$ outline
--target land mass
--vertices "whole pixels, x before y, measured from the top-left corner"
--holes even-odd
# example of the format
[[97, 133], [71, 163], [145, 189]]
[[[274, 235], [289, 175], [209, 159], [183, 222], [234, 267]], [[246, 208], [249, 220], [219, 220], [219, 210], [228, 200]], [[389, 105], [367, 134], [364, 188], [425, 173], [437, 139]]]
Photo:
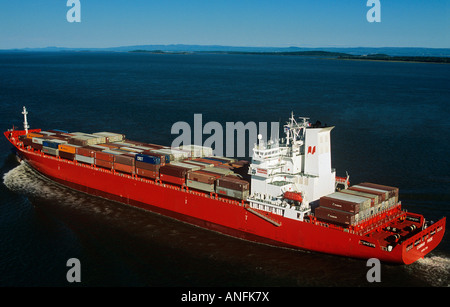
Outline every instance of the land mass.
[[185, 54], [202, 53], [225, 54], [261, 55], [295, 56], [306, 56], [317, 57], [332, 58], [346, 60], [361, 60], [384, 61], [409, 62], [438, 63], [450, 63], [450, 57], [420, 56], [392, 56], [385, 54], [352, 55], [347, 53], [316, 50], [314, 51], [273, 51], [269, 52], [261, 51], [193, 51], [189, 52], [183, 51], [184, 52], [156, 50], [148, 50], [138, 49], [129, 51], [129, 52], [140, 53], [163, 54]]
[[449, 63], [450, 59], [450, 48], [395, 47], [294, 47], [253, 47], [210, 45], [194, 45], [172, 44], [170, 45], [142, 45], [96, 48], [77, 48], [55, 47], [36, 48], [4, 49], [0, 50], [0, 53], [7, 52], [135, 52], [159, 54], [182, 54], [205, 53], [230, 54], [282, 55], [285, 56], [306, 56], [328, 58], [332, 59], [353, 60], [392, 61], [438, 63]]

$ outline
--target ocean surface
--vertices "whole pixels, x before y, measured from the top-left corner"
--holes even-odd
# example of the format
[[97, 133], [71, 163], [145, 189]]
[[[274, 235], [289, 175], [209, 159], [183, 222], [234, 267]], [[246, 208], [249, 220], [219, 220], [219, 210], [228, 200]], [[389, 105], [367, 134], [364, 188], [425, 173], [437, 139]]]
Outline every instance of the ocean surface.
[[[367, 181], [399, 187], [403, 207], [410, 211], [421, 213], [433, 221], [450, 214], [450, 85], [450, 66], [445, 64], [355, 61], [288, 56], [185, 54], [99, 53], [82, 52], [36, 53], [0, 53], [0, 126], [4, 131], [14, 126], [22, 128], [22, 106], [27, 106], [30, 128], [55, 129], [88, 132], [108, 131], [123, 133], [130, 139], [166, 145], [170, 145], [177, 135], [171, 134], [171, 126], [179, 120], [193, 124], [194, 114], [202, 114], [203, 124], [215, 120], [223, 125], [227, 122], [286, 122], [291, 112], [335, 127], [331, 133], [332, 165], [342, 177], [348, 172], [352, 184]], [[381, 283], [368, 283], [366, 261], [272, 247], [243, 241], [188, 225], [168, 218], [76, 192], [53, 183], [17, 162], [7, 141], [2, 138], [0, 145], [1, 186], [0, 193], [0, 286], [72, 286], [225, 287], [306, 287], [310, 286], [417, 287], [450, 287], [450, 238], [448, 232], [439, 246], [425, 258], [409, 266], [381, 264]], [[66, 264], [69, 258], [78, 258], [81, 264], [81, 283], [69, 283], [66, 278], [69, 268]]]

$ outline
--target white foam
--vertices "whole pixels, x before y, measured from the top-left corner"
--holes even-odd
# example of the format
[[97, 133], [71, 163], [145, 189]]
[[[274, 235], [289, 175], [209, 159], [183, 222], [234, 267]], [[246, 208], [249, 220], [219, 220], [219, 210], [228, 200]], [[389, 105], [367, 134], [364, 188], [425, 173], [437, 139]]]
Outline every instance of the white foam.
[[442, 256], [426, 256], [425, 258], [419, 259], [416, 263], [416, 268], [413, 273], [417, 273], [418, 272], [423, 275], [428, 282], [433, 286], [446, 287], [450, 287], [450, 258]]

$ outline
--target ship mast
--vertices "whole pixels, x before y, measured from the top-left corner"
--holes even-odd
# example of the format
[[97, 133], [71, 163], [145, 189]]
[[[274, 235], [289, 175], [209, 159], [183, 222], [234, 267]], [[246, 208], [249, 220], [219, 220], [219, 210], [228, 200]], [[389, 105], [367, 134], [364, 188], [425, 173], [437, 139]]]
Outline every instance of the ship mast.
[[28, 134], [28, 131], [29, 125], [27, 121], [27, 115], [28, 113], [24, 105], [23, 110], [22, 114], [24, 115], [24, 121], [23, 123], [25, 132]]

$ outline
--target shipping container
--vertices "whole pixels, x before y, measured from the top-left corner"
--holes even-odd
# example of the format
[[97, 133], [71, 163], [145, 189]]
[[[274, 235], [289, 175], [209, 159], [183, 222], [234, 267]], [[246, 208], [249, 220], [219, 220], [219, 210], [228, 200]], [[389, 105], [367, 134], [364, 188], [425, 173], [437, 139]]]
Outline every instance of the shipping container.
[[56, 129], [51, 129], [53, 130], [49, 130], [47, 131], [52, 132], [58, 134], [68, 134], [69, 132], [64, 130]]
[[249, 192], [248, 190], [244, 190], [240, 191], [241, 190], [230, 189], [225, 187], [221, 187], [216, 185], [216, 193], [227, 196], [233, 198], [244, 200], [248, 198]]
[[95, 156], [95, 152], [99, 150], [96, 149], [87, 147], [77, 147], [76, 150], [76, 154], [79, 155], [89, 157], [93, 157]]
[[184, 167], [189, 169], [193, 171], [198, 170], [199, 170], [203, 167], [200, 167], [200, 166], [187, 163], [184, 163], [184, 161], [182, 162], [171, 162], [170, 164], [172, 165]]
[[224, 161], [224, 163], [234, 163], [238, 161], [234, 158], [225, 157], [221, 156], [214, 156], [210, 155], [209, 157], [215, 158]]
[[95, 161], [96, 166], [99, 167], [110, 169], [114, 168], [113, 167], [114, 162], [110, 161], [102, 160], [96, 158]]
[[369, 198], [372, 200], [371, 203], [371, 207], [373, 207], [379, 204], [379, 197], [376, 195], [362, 192], [354, 190], [346, 189], [342, 190], [339, 192], [346, 193], [358, 196]]
[[60, 152], [65, 152], [69, 153], [76, 154], [76, 150], [79, 146], [71, 144], [72, 145], [66, 144], [60, 144], [59, 143], [58, 148]]
[[35, 133], [31, 133], [31, 132], [27, 134], [27, 138], [31, 138], [36, 137], [41, 138], [45, 136], [43, 134]]
[[385, 190], [378, 189], [365, 186], [362, 186], [358, 184], [351, 187], [352, 189], [356, 189], [369, 193], [369, 191], [371, 192], [382, 193], [382, 195], [381, 200], [384, 201], [388, 200], [389, 196], [389, 192]]
[[215, 167], [207, 167], [203, 169], [203, 170], [208, 172], [220, 174], [224, 176], [231, 175], [235, 173], [232, 170], [223, 168]]
[[201, 158], [196, 158], [198, 159], [194, 159], [194, 161], [197, 161], [206, 163], [212, 166], [216, 166], [222, 164], [221, 162], [214, 160], [207, 159]]
[[379, 191], [372, 189], [367, 188], [360, 186], [352, 186], [347, 189], [361, 192], [369, 194], [376, 195], [378, 198], [379, 203], [382, 203], [385, 199], [386, 192], [384, 191], [379, 190]]
[[209, 173], [201, 171], [193, 171], [187, 173], [187, 178], [188, 180], [197, 181], [204, 183], [210, 184], [214, 184], [216, 180], [217, 179], [221, 177], [221, 175], [217, 174]]
[[114, 168], [116, 171], [125, 172], [123, 173], [133, 174], [135, 169], [135, 167], [131, 165], [127, 165], [115, 162], [114, 164]]
[[190, 152], [190, 156], [194, 158], [198, 157], [211, 156], [213, 155], [213, 151], [211, 147], [208, 147], [196, 145], [190, 144], [192, 145], [181, 145], [179, 148], [179, 149]]
[[184, 185], [185, 183], [185, 177], [183, 176], [174, 176], [162, 173], [161, 171], [162, 167], [160, 170], [160, 179], [165, 182], [174, 184], [179, 185]]
[[42, 141], [42, 145], [45, 147], [48, 147], [56, 149], [58, 149], [58, 146], [61, 144], [67, 144], [67, 141], [59, 140], [47, 140], [49, 139]]
[[52, 147], [50, 147], [42, 146], [42, 152], [43, 152], [50, 155], [57, 156], [58, 156], [59, 152], [59, 151], [56, 147], [56, 149]]
[[184, 160], [181, 162], [188, 164], [190, 164], [200, 166], [201, 169], [206, 168], [204, 167], [211, 166], [207, 164], [202, 162], [191, 160]]
[[215, 187], [214, 183], [211, 184], [193, 180], [188, 179], [186, 182], [186, 186], [187, 186], [194, 189], [200, 190], [206, 192], [213, 192], [215, 191]]
[[216, 161], [220, 163], [221, 164], [229, 163], [231, 161], [224, 159], [223, 159], [219, 157], [214, 156], [212, 157], [203, 157], [203, 159], [208, 160]]
[[390, 186], [388, 186], [377, 184], [365, 182], [363, 183], [361, 183], [358, 185], [378, 189], [388, 191], [388, 197], [390, 198], [394, 197], [396, 201], [397, 202], [398, 202], [399, 190], [399, 188]]
[[120, 142], [110, 142], [114, 145], [121, 147], [132, 147], [134, 144], [130, 142], [127, 142], [124, 141]]
[[75, 157], [75, 153], [71, 153], [59, 150], [59, 155], [61, 158], [73, 161]]
[[143, 154], [136, 154], [135, 156], [135, 160], [141, 162], [149, 163], [152, 164], [161, 164], [161, 160], [160, 157]]
[[185, 178], [187, 173], [189, 170], [189, 169], [182, 167], [169, 164], [165, 164], [167, 165], [161, 167], [160, 170], [161, 180], [163, 174], [181, 178]]
[[134, 155], [122, 154], [115, 156], [115, 162], [127, 165], [134, 166], [135, 164], [135, 159]]
[[216, 182], [216, 186], [225, 188], [230, 189], [242, 191], [249, 190], [249, 184], [247, 181], [238, 179], [236, 177], [228, 176], [226, 177], [222, 177], [217, 179]]
[[108, 139], [106, 140], [109, 142], [119, 142], [123, 140], [125, 135], [116, 133], [108, 132], [97, 132], [92, 134], [102, 136]]
[[53, 136], [57, 134], [54, 132], [44, 131], [40, 131], [39, 134], [41, 134], [45, 136]]
[[124, 146], [120, 147], [121, 150], [129, 152], [139, 153], [143, 153], [145, 151], [142, 149], [137, 148], [133, 147]]
[[115, 155], [114, 154], [102, 151], [96, 151], [94, 156], [97, 163], [97, 160], [100, 160], [110, 162], [114, 162]]
[[327, 222], [331, 222], [336, 224], [349, 226], [350, 225], [355, 225], [356, 223], [355, 219], [355, 215], [351, 213], [334, 209], [319, 206], [315, 210], [315, 215], [317, 219], [322, 220]]
[[153, 171], [159, 172], [161, 166], [158, 164], [153, 164], [144, 162], [136, 161], [135, 162], [135, 166], [139, 168], [148, 170]]
[[190, 152], [186, 151], [169, 148], [161, 148], [163, 149], [153, 150], [150, 152], [155, 152], [165, 154], [170, 156], [170, 161], [178, 161], [190, 158]]
[[165, 165], [165, 164], [170, 162], [170, 157], [171, 156], [160, 153], [153, 152], [145, 150], [142, 154], [150, 155], [152, 156], [159, 157], [160, 159], [160, 163], [161, 165]]
[[41, 144], [42, 146], [43, 141], [45, 141], [48, 139], [41, 137], [35, 137], [31, 138], [31, 141], [34, 143]]
[[94, 161], [94, 157], [87, 156], [76, 154], [75, 155], [75, 160], [79, 162], [82, 162], [88, 164], [94, 164], [95, 160]]
[[359, 208], [360, 210], [364, 210], [371, 207], [371, 199], [354, 195], [348, 194], [346, 193], [336, 192], [331, 194], [324, 196], [330, 199], [340, 200], [359, 204]]
[[113, 145], [109, 143], [105, 143], [103, 144], [97, 144], [100, 146], [105, 147], [105, 149], [115, 150], [120, 148], [118, 147], [120, 146]]
[[319, 202], [319, 206], [322, 207], [339, 210], [352, 213], [356, 213], [360, 212], [361, 208], [359, 203], [352, 202], [339, 199], [331, 198], [325, 196], [320, 198]]
[[148, 169], [143, 169], [136, 167], [135, 170], [137, 175], [148, 178], [155, 179], [159, 178], [159, 172], [155, 171], [147, 170]]
[[42, 144], [34, 143], [32, 143], [31, 146], [33, 149], [38, 150], [42, 150], [43, 146]]

